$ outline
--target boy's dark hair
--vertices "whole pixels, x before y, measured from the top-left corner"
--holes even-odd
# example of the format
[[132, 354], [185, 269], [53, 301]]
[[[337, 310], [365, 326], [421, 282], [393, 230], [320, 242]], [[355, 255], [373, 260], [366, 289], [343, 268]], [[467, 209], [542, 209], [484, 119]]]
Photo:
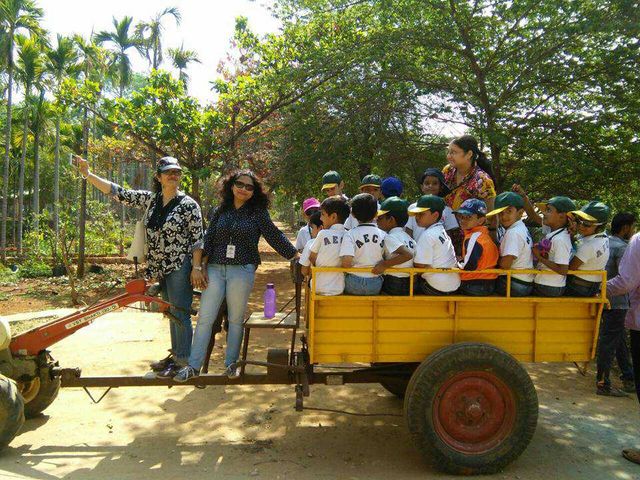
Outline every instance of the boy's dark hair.
[[628, 225], [630, 226], [636, 223], [636, 217], [634, 213], [628, 212], [621, 212], [616, 214], [613, 218], [611, 222], [611, 233], [615, 235], [621, 232], [622, 228]]
[[309, 224], [317, 227], [321, 227], [323, 224], [321, 220], [321, 212], [318, 210], [311, 214], [311, 215], [309, 219]]
[[409, 217], [407, 212], [401, 213], [388, 212], [387, 215], [388, 215], [394, 218], [398, 227], [404, 227], [408, 221], [408, 217]]
[[326, 198], [322, 203], [320, 208], [330, 215], [334, 213], [337, 214], [339, 224], [343, 224], [349, 216], [350, 212], [349, 206], [345, 198], [337, 195]]
[[375, 198], [370, 194], [364, 192], [353, 197], [351, 201], [351, 208], [353, 216], [357, 219], [359, 223], [370, 223], [375, 217], [378, 210], [378, 204]]

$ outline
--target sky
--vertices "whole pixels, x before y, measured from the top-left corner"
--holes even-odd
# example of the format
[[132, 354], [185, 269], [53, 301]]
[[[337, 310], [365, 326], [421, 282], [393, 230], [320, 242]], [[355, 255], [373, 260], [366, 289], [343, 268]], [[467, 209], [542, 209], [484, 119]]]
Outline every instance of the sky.
[[[105, 30], [113, 31], [112, 18], [120, 19], [125, 16], [132, 16], [135, 24], [140, 21], [147, 20], [168, 7], [176, 7], [181, 11], [182, 19], [180, 26], [176, 26], [172, 17], [164, 17], [165, 31], [163, 37], [164, 59], [163, 68], [172, 71], [166, 49], [170, 47], [179, 47], [183, 42], [186, 49], [195, 50], [202, 64], [192, 63], [186, 71], [190, 77], [189, 93], [204, 102], [213, 100], [214, 96], [210, 89], [209, 81], [216, 78], [218, 64], [228, 49], [237, 16], [246, 16], [249, 20], [249, 26], [255, 33], [262, 34], [279, 31], [279, 23], [268, 10], [269, 0], [90, 0], [39, 0], [38, 4], [44, 11], [43, 26], [49, 31], [52, 39], [57, 34], [70, 35], [77, 32], [87, 38], [94, 32]], [[149, 68], [147, 60], [132, 50], [131, 57], [134, 71], [148, 72]]]

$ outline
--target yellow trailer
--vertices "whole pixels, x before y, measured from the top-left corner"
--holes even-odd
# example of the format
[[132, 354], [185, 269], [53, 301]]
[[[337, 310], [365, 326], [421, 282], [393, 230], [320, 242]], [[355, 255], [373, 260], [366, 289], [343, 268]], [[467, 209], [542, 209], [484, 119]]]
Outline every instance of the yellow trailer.
[[[313, 287], [318, 273], [367, 271], [363, 269], [313, 268], [306, 298], [306, 314], [309, 363], [317, 368], [327, 364], [371, 364], [382, 385], [397, 396], [404, 397], [404, 415], [413, 438], [426, 459], [449, 472], [468, 474], [496, 472], [519, 456], [529, 443], [537, 424], [538, 400], [531, 379], [520, 362], [588, 362], [594, 357], [601, 315], [606, 303], [606, 271], [578, 272], [599, 275], [602, 279], [601, 293], [594, 297], [511, 297], [509, 287], [506, 296], [475, 297], [458, 295], [436, 296], [413, 295], [415, 274], [428, 273], [460, 273], [453, 269], [397, 269], [393, 271], [411, 273], [410, 296], [318, 296]], [[496, 270], [485, 271], [506, 275], [510, 279], [514, 271]], [[537, 270], [518, 270], [517, 273], [542, 273]]]

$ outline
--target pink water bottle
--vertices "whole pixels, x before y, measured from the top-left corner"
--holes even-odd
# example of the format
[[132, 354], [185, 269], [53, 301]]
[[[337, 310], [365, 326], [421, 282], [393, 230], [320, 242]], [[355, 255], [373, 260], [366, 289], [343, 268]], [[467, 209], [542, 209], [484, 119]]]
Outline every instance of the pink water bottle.
[[264, 295], [264, 318], [274, 318], [276, 311], [276, 293], [275, 289], [274, 284], [270, 283], [266, 285], [266, 289]]

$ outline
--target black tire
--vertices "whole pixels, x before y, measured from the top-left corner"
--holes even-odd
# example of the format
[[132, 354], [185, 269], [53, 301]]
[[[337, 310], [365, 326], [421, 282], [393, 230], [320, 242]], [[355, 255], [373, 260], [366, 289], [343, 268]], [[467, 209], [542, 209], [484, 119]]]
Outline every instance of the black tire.
[[455, 474], [488, 474], [497, 472], [513, 461], [526, 449], [536, 429], [538, 413], [538, 400], [534, 386], [527, 372], [516, 359], [505, 352], [491, 345], [476, 343], [459, 343], [439, 350], [426, 359], [414, 373], [407, 388], [404, 406], [404, 414], [410, 432], [424, 458], [438, 469]]
[[0, 374], [0, 449], [5, 448], [15, 437], [21, 428], [25, 421], [23, 400], [14, 381]]
[[24, 414], [26, 418], [33, 418], [40, 415], [57, 397], [60, 389], [61, 382], [60, 377], [53, 377], [51, 374], [51, 365], [47, 365], [39, 369], [39, 375], [38, 379], [40, 383], [38, 391], [34, 398], [24, 404]]

